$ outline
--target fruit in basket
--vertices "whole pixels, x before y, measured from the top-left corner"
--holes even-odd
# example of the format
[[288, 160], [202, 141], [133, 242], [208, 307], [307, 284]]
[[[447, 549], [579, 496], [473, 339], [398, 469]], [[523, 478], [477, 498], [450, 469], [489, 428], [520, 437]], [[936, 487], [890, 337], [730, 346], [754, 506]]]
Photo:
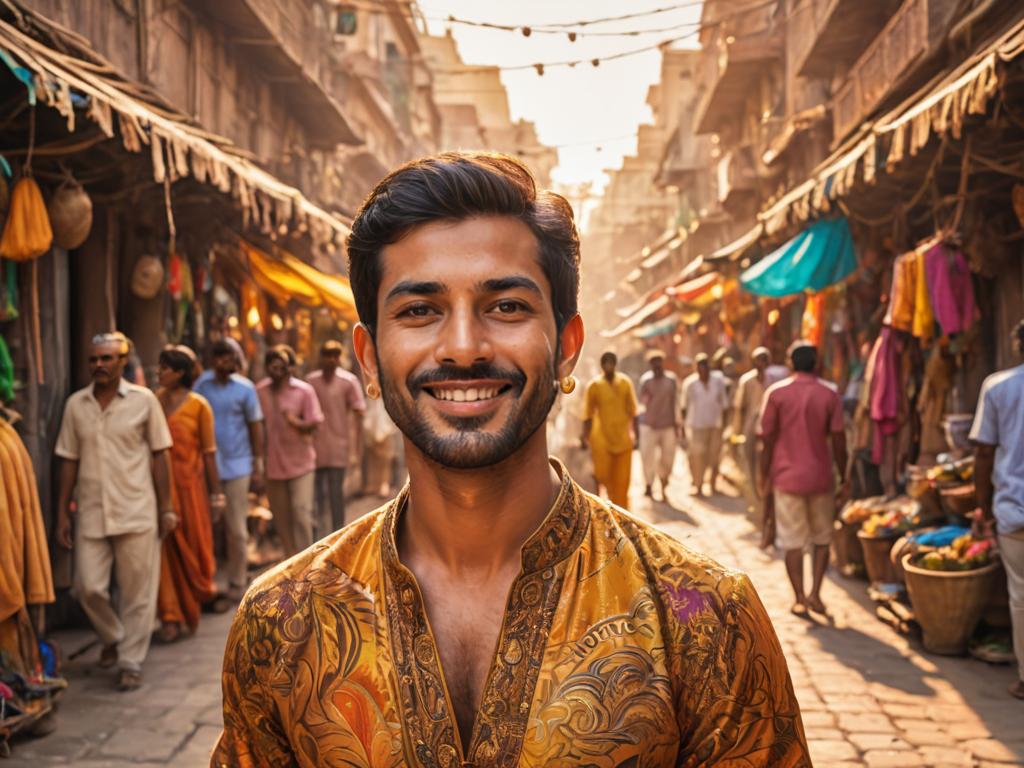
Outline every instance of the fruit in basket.
[[968, 534], [956, 539], [949, 545], [923, 555], [914, 563], [919, 567], [927, 570], [946, 571], [965, 571], [984, 567], [991, 561], [993, 545], [991, 539], [975, 539], [972, 535]]

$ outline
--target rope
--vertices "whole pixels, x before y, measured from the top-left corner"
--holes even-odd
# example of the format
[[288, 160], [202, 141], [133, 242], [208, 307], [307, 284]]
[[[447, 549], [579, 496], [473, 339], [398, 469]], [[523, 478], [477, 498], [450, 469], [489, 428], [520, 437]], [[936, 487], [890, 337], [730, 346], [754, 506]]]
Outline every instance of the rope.
[[166, 158], [166, 166], [164, 174], [164, 198], [169, 237], [169, 254], [173, 253], [176, 249], [176, 229], [171, 200], [171, 185], [170, 176], [173, 168], [172, 164], [174, 160], [171, 153], [170, 142], [164, 142], [163, 150]]
[[26, 175], [31, 175], [31, 163], [35, 144], [36, 122], [36, 107], [33, 103], [30, 108], [29, 119], [29, 140], [25, 162], [23, 170]]

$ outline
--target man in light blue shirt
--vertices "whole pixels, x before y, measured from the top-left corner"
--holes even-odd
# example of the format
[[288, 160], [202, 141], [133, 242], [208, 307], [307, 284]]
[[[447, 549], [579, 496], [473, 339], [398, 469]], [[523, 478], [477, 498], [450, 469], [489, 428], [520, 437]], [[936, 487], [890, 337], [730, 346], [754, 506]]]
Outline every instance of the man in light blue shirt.
[[[1001, 557], [1007, 575], [1015, 653], [1018, 664], [1018, 679], [1008, 688], [1011, 695], [1024, 700], [1024, 364], [989, 376], [983, 384], [970, 436], [975, 446], [976, 463], [975, 472], [976, 493], [983, 524], [995, 520]], [[1014, 345], [1018, 354], [1024, 355], [1024, 320], [1014, 330]]]
[[228, 592], [229, 599], [240, 600], [247, 585], [248, 495], [250, 484], [257, 488], [262, 484], [263, 417], [255, 387], [250, 380], [236, 373], [239, 362], [236, 351], [230, 343], [220, 340], [213, 345], [213, 369], [203, 372], [192, 389], [207, 399], [214, 413], [214, 426], [217, 445], [217, 464], [227, 502], [224, 518], [226, 531]]

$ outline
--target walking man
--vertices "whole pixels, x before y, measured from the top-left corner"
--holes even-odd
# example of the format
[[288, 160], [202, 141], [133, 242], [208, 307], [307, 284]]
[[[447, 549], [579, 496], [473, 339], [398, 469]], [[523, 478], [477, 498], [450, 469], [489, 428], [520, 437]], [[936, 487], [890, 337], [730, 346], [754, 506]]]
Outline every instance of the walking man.
[[[179, 524], [170, 492], [170, 449], [173, 443], [161, 405], [152, 391], [124, 380], [123, 375], [130, 347], [125, 336], [117, 332], [94, 336], [88, 360], [92, 384], [72, 394], [66, 403], [55, 451], [60, 460], [56, 537], [58, 544], [75, 551], [74, 591], [103, 644], [99, 665], [103, 668], [119, 667], [117, 686], [122, 692], [139, 688], [155, 616], [160, 570], [160, 539]], [[119, 611], [112, 606], [110, 588], [112, 572], [117, 573]]]
[[341, 367], [342, 346], [340, 342], [332, 339], [324, 342], [320, 350], [320, 368], [309, 375], [307, 380], [316, 393], [325, 419], [313, 436], [316, 453], [316, 500], [317, 510], [315, 539], [321, 538], [331, 531], [339, 529], [345, 525], [345, 500], [344, 493], [345, 473], [354, 449], [356, 455], [362, 454], [361, 435], [361, 420], [366, 408], [361, 385], [357, 377]]
[[287, 558], [313, 544], [313, 516], [315, 485], [316, 453], [312, 436], [324, 419], [316, 393], [309, 384], [291, 375], [290, 367], [295, 358], [291, 349], [284, 344], [266, 351], [264, 362], [267, 377], [256, 386], [266, 424], [265, 454], [266, 460], [267, 494], [276, 529]]
[[685, 379], [682, 386], [682, 404], [681, 411], [687, 431], [686, 449], [692, 476], [693, 492], [702, 498], [704, 478], [710, 468], [711, 495], [717, 493], [717, 481], [719, 470], [724, 413], [728, 406], [727, 384], [721, 372], [711, 372], [708, 354], [698, 353], [694, 359], [696, 370]]
[[679, 422], [677, 410], [678, 398], [678, 381], [674, 374], [665, 370], [664, 364], [665, 360], [664, 353], [653, 348], [645, 355], [651, 370], [644, 373], [640, 380], [639, 398], [645, 409], [639, 418], [640, 426], [639, 442], [645, 480], [645, 496], [653, 498], [652, 486], [655, 476], [660, 477], [662, 498], [666, 499], [667, 487], [674, 463], [679, 435]]
[[764, 393], [768, 385], [766, 372], [771, 362], [770, 352], [766, 347], [760, 346], [753, 350], [751, 357], [753, 367], [740, 377], [736, 392], [732, 416], [732, 434], [739, 444], [739, 454], [742, 458], [743, 470], [747, 477], [749, 487], [756, 496], [757, 482], [757, 424]]
[[227, 556], [227, 597], [234, 601], [240, 600], [248, 583], [247, 571], [248, 529], [248, 494], [251, 487], [259, 491], [262, 487], [264, 471], [263, 446], [263, 415], [255, 387], [249, 379], [238, 373], [241, 362], [236, 341], [218, 340], [212, 347], [212, 369], [201, 374], [192, 388], [209, 402], [214, 415], [214, 428], [217, 446], [216, 460], [222, 488], [226, 498], [224, 520]]
[[[1007, 577], [1013, 635], [1014, 652], [1017, 660], [1018, 679], [1009, 687], [1010, 694], [1019, 699], [1024, 699], [1024, 364], [989, 376], [983, 384], [970, 436], [975, 446], [975, 484], [980, 513], [979, 528], [990, 528], [993, 520], [997, 531], [1000, 555]], [[1024, 356], [1024, 320], [1014, 330], [1014, 345], [1018, 355]]]
[[629, 492], [633, 451], [637, 444], [637, 403], [634, 388], [628, 376], [616, 371], [617, 359], [615, 354], [608, 350], [600, 358], [602, 374], [592, 380], [586, 388], [582, 444], [591, 448], [595, 477], [599, 486], [603, 486], [610, 501], [624, 509], [629, 509]]
[[746, 577], [717, 564], [580, 488], [548, 453], [546, 419], [557, 396], [574, 390], [571, 375], [585, 336], [577, 310], [579, 243], [568, 202], [553, 193], [537, 193], [530, 172], [513, 157], [449, 153], [409, 163], [381, 181], [357, 215], [348, 241], [349, 273], [361, 322], [353, 332], [369, 398], [380, 397], [403, 435], [410, 480], [398, 497], [260, 578], [250, 589], [229, 634], [224, 665], [224, 730], [212, 758], [212, 766], [277, 766], [300, 765], [448, 766], [687, 765], [793, 768], [810, 764], [797, 704], [781, 650], [763, 607]]
[[[784, 551], [786, 568], [796, 598], [792, 612], [805, 617], [808, 609], [828, 615], [819, 593], [829, 564], [829, 551], [837, 503], [835, 491], [833, 465], [841, 478], [847, 478], [847, 451], [841, 402], [837, 392], [814, 374], [817, 364], [817, 348], [808, 342], [800, 340], [791, 345], [789, 352], [794, 374], [770, 386], [764, 396], [759, 426], [762, 449], [760, 469], [760, 491], [763, 496], [773, 493], [777, 545]], [[810, 593], [804, 591], [804, 549], [813, 545], [812, 568], [813, 579]], [[845, 481], [839, 496], [847, 495]]]

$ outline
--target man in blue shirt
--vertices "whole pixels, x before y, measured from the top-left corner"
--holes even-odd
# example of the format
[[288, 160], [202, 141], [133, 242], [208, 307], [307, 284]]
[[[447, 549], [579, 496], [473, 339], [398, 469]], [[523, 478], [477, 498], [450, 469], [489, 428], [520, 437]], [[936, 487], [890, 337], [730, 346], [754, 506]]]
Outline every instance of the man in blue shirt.
[[207, 399], [213, 409], [217, 447], [217, 464], [227, 502], [225, 513], [227, 555], [228, 597], [233, 600], [240, 600], [247, 586], [248, 496], [250, 484], [258, 488], [262, 483], [263, 471], [263, 417], [255, 387], [250, 380], [236, 373], [239, 362], [235, 349], [227, 341], [221, 340], [212, 345], [213, 368], [204, 372], [194, 385], [194, 390]]
[[[983, 384], [970, 436], [975, 445], [975, 478], [977, 499], [981, 514], [978, 527], [985, 528], [995, 520], [1001, 557], [1007, 576], [1015, 654], [1018, 662], [1018, 679], [1008, 688], [1011, 695], [1024, 700], [1024, 364], [990, 375]], [[1014, 330], [1014, 345], [1018, 354], [1024, 355], [1024, 320]]]

